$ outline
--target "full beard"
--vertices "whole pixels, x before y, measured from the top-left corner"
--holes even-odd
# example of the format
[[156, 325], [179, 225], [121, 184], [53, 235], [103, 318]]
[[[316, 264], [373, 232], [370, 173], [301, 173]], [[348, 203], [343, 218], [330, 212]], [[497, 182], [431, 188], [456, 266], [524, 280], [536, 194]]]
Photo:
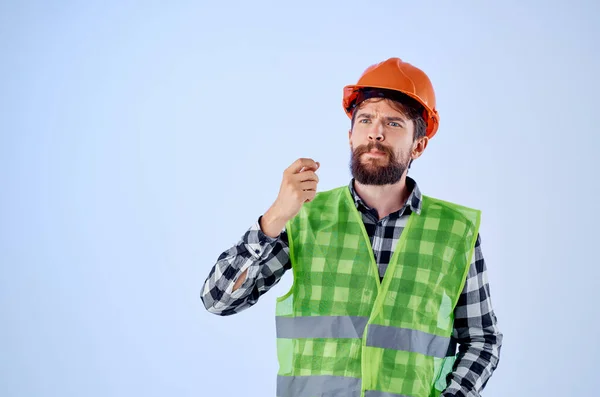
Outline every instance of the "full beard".
[[[351, 154], [351, 159], [350, 164], [351, 172], [356, 181], [364, 185], [383, 185], [398, 183], [408, 167], [409, 161], [408, 156], [405, 158], [399, 158], [388, 148], [378, 142], [371, 142], [367, 145], [362, 145], [356, 148]], [[381, 157], [374, 157], [363, 159], [363, 154], [374, 149], [386, 154]]]

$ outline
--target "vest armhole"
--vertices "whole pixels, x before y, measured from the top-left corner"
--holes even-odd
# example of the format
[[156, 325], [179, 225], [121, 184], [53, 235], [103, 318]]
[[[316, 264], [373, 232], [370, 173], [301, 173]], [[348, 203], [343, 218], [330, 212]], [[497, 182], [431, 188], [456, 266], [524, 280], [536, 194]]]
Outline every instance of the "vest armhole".
[[295, 251], [293, 239], [292, 228], [291, 224], [293, 220], [291, 220], [286, 223], [286, 229], [288, 237], [289, 257], [292, 273], [292, 283], [288, 292], [281, 296], [276, 298], [276, 302], [281, 302], [287, 299], [292, 295], [295, 285], [296, 276], [295, 271], [296, 267], [294, 261], [294, 257]]
[[461, 290], [457, 295], [452, 307], [455, 308], [462, 293], [473, 259], [475, 248], [476, 241], [478, 236], [481, 222], [481, 211], [472, 209], [470, 211], [474, 211], [476, 215], [476, 222], [475, 222], [473, 234], [469, 243], [470, 250], [469, 250], [467, 263], [465, 267], [463, 277], [462, 275]]

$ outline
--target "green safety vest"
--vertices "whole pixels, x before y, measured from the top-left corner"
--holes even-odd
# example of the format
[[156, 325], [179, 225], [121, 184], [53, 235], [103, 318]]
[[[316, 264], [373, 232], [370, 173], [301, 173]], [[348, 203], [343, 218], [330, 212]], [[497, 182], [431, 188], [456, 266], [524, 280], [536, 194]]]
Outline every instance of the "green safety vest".
[[279, 369], [277, 379], [277, 397], [437, 397], [446, 387], [446, 375], [451, 372], [456, 356], [456, 346], [451, 340], [454, 317], [453, 313], [466, 279], [480, 224], [480, 211], [422, 195], [422, 208], [420, 214], [414, 212], [410, 215], [381, 283], [370, 241], [348, 187], [344, 186], [317, 194], [312, 202], [304, 204], [300, 213], [286, 224], [294, 280], [290, 291], [277, 299], [276, 310], [277, 350]]

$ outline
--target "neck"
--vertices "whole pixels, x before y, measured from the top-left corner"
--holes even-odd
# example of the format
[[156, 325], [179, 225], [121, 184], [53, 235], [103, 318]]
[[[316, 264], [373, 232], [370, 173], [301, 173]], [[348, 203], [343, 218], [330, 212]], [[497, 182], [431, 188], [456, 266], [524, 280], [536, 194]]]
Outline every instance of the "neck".
[[364, 185], [354, 180], [354, 188], [365, 204], [372, 208], [376, 209], [380, 220], [381, 219], [396, 211], [400, 210], [405, 204], [411, 192], [410, 192], [406, 183], [406, 174], [404, 174], [398, 183], [379, 186], [375, 185]]

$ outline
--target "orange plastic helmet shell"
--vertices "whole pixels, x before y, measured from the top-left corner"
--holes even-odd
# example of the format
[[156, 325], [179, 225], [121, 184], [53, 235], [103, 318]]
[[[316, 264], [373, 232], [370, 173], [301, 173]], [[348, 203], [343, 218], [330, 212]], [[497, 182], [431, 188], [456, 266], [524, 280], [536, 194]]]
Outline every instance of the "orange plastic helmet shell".
[[418, 101], [425, 109], [424, 119], [427, 125], [426, 134], [430, 139], [436, 134], [439, 124], [439, 115], [436, 109], [436, 102], [435, 93], [431, 82], [428, 76], [420, 69], [398, 58], [390, 58], [382, 62], [373, 65], [366, 69], [356, 84], [344, 87], [343, 96], [343, 107], [348, 116], [352, 118], [352, 106], [357, 97], [360, 88], [379, 88], [398, 91], [403, 93]]

